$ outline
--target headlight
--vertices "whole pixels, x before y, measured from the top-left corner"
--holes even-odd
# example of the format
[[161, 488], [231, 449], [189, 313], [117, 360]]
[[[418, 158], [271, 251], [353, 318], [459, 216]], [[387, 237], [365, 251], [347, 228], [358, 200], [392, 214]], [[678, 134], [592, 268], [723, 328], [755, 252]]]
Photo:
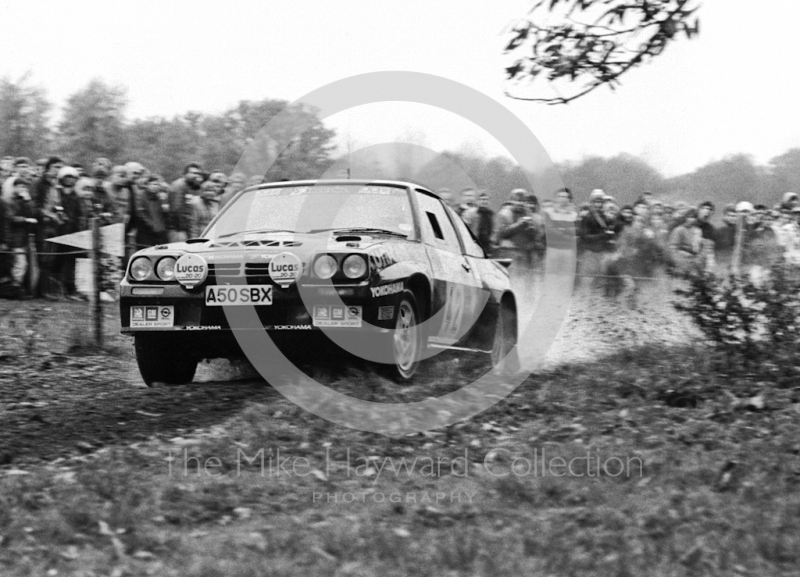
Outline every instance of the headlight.
[[330, 255], [322, 255], [315, 260], [314, 267], [314, 272], [317, 277], [323, 279], [329, 279], [337, 272], [338, 266], [336, 259]]
[[176, 259], [172, 257], [166, 257], [164, 258], [160, 259], [156, 267], [156, 276], [160, 279], [166, 281], [174, 280], [174, 272]]
[[350, 255], [343, 261], [342, 269], [346, 277], [353, 279], [364, 276], [367, 270], [367, 264], [364, 258], [359, 255]]
[[150, 259], [146, 257], [139, 257], [133, 261], [130, 267], [130, 273], [133, 278], [138, 281], [144, 280], [150, 276], [153, 268]]

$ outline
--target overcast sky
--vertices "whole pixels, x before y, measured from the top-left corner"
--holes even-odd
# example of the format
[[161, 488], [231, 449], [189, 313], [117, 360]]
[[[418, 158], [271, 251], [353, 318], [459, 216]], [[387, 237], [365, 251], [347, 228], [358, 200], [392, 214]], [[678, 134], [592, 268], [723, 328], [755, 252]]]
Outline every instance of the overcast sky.
[[[52, 2], [31, 0], [2, 3], [0, 76], [17, 77], [28, 70], [57, 105], [95, 76], [128, 87], [128, 117], [169, 116], [190, 110], [218, 112], [242, 99], [280, 98], [292, 101], [329, 82], [370, 71], [405, 70], [435, 74], [466, 84], [503, 103], [531, 128], [555, 161], [564, 161], [594, 154], [606, 156], [627, 152], [641, 156], [667, 175], [689, 171], [713, 159], [740, 152], [751, 153], [761, 163], [791, 147], [800, 146], [798, 75], [800, 4], [798, 0], [706, 0], [701, 9], [701, 34], [695, 41], [680, 40], [649, 65], [631, 72], [616, 93], [604, 88], [563, 107], [515, 101], [503, 96], [502, 32], [513, 19], [525, 14], [532, 2], [517, 0], [291, 1], [213, 2], [195, 1]], [[491, 154], [503, 152], [501, 146], [465, 120], [421, 105], [379, 104], [331, 117], [330, 124], [355, 146], [405, 138], [438, 150], [468, 145]]]

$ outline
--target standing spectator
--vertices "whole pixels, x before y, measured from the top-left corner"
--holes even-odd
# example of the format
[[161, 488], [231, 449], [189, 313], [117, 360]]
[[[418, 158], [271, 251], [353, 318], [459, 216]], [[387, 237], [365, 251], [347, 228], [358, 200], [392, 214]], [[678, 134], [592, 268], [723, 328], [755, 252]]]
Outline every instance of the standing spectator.
[[511, 258], [515, 267], [528, 269], [532, 267], [530, 251], [532, 247], [530, 241], [532, 234], [535, 230], [533, 219], [526, 205], [526, 198], [527, 192], [523, 189], [516, 189], [511, 192], [510, 200], [504, 204], [497, 213], [496, 226], [497, 247], [496, 252], [497, 258]]
[[47, 158], [41, 158], [36, 161], [32, 171], [32, 177], [34, 181], [38, 180], [43, 176], [45, 172], [45, 168], [47, 164], [48, 160]]
[[572, 195], [568, 188], [564, 188], [556, 192], [556, 198], [553, 206], [543, 211], [548, 249], [567, 249], [571, 250], [575, 249], [577, 216], [572, 205]]
[[132, 198], [133, 193], [126, 168], [122, 165], [117, 165], [112, 168], [108, 189], [110, 199], [114, 206], [113, 213], [117, 222], [121, 222], [126, 224], [126, 229], [131, 228]]
[[56, 156], [51, 156], [45, 164], [43, 175], [35, 182], [32, 196], [36, 211], [36, 218], [38, 222], [36, 233], [36, 245], [39, 273], [39, 280], [36, 290], [36, 296], [46, 296], [53, 288], [58, 276], [57, 270], [61, 265], [60, 258], [52, 254], [42, 254], [43, 252], [52, 253], [58, 250], [58, 245], [46, 243], [46, 239], [57, 236], [63, 219], [61, 210], [61, 202], [60, 193], [57, 187], [57, 175], [64, 166], [63, 160]]
[[710, 201], [705, 201], [698, 206], [698, 220], [697, 225], [700, 229], [703, 240], [703, 252], [706, 259], [705, 270], [713, 271], [716, 266], [715, 248], [716, 244], [716, 231], [710, 220], [713, 215], [715, 208], [714, 204]]
[[190, 202], [191, 213], [190, 220], [190, 238], [197, 238], [201, 237], [203, 231], [219, 210], [219, 202], [217, 189], [217, 185], [210, 180], [202, 183], [200, 195], [193, 198]]
[[462, 189], [460, 196], [460, 204], [455, 209], [456, 213], [461, 217], [465, 211], [476, 207], [476, 191], [470, 187]]
[[246, 179], [245, 175], [241, 172], [237, 172], [232, 175], [226, 188], [220, 199], [220, 209], [240, 191], [244, 188]]
[[477, 206], [464, 212], [462, 218], [469, 228], [487, 255], [492, 255], [492, 242], [494, 234], [494, 213], [489, 206], [489, 195], [484, 191], [480, 191], [478, 195], [478, 202]]
[[701, 272], [704, 268], [702, 232], [698, 225], [698, 213], [696, 209], [689, 209], [684, 216], [683, 222], [673, 229], [669, 238], [669, 247], [672, 261], [678, 273], [689, 274]]
[[[596, 189], [590, 195], [590, 212], [584, 216], [579, 226], [581, 248], [584, 250], [581, 261], [581, 275], [589, 277], [600, 274], [604, 266], [605, 254], [614, 250], [615, 239], [616, 235], [613, 228], [618, 225], [615, 221], [607, 222], [607, 218], [604, 214], [605, 194], [602, 190]], [[608, 203], [610, 207], [614, 203]]]
[[531, 265], [538, 268], [543, 261], [546, 248], [545, 227], [545, 223], [538, 199], [535, 194], [526, 194], [525, 200], [533, 225], [528, 232], [528, 243], [531, 253]]
[[619, 216], [619, 220], [623, 227], [629, 226], [633, 223], [634, 215], [634, 210], [633, 206], [629, 205], [625, 205], [620, 209]]
[[186, 240], [190, 233], [190, 224], [191, 212], [190, 203], [191, 199], [198, 195], [203, 177], [200, 163], [193, 162], [186, 165], [183, 176], [172, 183], [170, 194], [170, 220], [168, 227], [171, 242]]
[[159, 192], [162, 187], [158, 176], [149, 176], [145, 187], [136, 187], [134, 191], [134, 205], [136, 217], [135, 224], [135, 243], [138, 248], [153, 246], [167, 242], [167, 232], [166, 221]]
[[15, 292], [21, 295], [26, 276], [34, 274], [34, 267], [28, 261], [28, 238], [29, 232], [33, 232], [37, 223], [35, 217], [35, 208], [30, 196], [28, 183], [19, 176], [12, 184], [12, 197], [6, 208], [5, 244], [12, 253], [12, 260], [11, 275]]
[[15, 182], [20, 179], [30, 185], [32, 178], [32, 164], [29, 158], [25, 157], [20, 157], [13, 160], [12, 169], [10, 175], [3, 181], [2, 190], [2, 196], [3, 200], [8, 201], [13, 197], [13, 187]]
[[[69, 234], [85, 230], [86, 220], [85, 203], [78, 197], [75, 186], [79, 178], [79, 172], [73, 167], [64, 167], [58, 172], [57, 185], [60, 194], [62, 217], [58, 233], [62, 235]], [[62, 254], [57, 256], [58, 261], [56, 266], [66, 297], [71, 300], [83, 300], [78, 294], [76, 288], [75, 269], [77, 256], [73, 254]], [[76, 249], [58, 243], [56, 252], [65, 253], [71, 253]]]

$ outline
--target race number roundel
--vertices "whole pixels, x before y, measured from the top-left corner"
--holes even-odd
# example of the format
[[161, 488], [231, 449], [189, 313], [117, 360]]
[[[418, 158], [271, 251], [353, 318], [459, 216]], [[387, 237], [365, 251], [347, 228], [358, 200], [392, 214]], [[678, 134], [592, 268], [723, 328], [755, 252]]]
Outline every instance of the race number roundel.
[[283, 288], [287, 287], [296, 281], [300, 276], [302, 272], [302, 264], [299, 258], [293, 254], [286, 252], [277, 255], [269, 262], [269, 274], [272, 280]]
[[195, 254], [184, 254], [176, 261], [174, 278], [183, 286], [190, 289], [205, 281], [208, 275], [208, 265], [203, 257]]

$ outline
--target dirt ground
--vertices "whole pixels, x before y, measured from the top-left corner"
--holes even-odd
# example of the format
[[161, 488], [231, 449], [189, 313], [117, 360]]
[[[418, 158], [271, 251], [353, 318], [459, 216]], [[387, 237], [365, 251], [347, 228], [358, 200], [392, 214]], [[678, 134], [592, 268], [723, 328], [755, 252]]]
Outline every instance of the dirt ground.
[[[155, 435], [167, 439], [222, 422], [241, 411], [249, 402], [267, 402], [278, 394], [246, 364], [217, 361], [201, 363], [192, 386], [147, 388], [143, 384], [137, 370], [131, 338], [120, 335], [117, 304], [104, 304], [105, 352], [92, 351], [89, 304], [76, 302], [0, 301], [0, 466], [18, 467], [26, 462], [47, 461], [93, 451], [106, 445], [135, 443]], [[561, 328], [548, 354], [547, 366], [595, 360], [626, 347], [648, 344], [678, 345], [697, 336], [695, 328], [669, 305], [672, 298], [662, 285], [645, 286], [634, 309], [627, 300], [607, 298], [592, 289], [577, 289]]]

